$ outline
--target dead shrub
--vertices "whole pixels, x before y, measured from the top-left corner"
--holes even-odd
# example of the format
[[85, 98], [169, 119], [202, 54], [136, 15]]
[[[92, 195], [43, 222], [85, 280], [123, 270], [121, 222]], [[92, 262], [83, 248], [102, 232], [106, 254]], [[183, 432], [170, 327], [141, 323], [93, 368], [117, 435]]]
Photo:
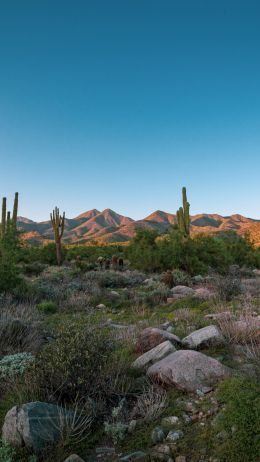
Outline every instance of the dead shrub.
[[138, 396], [134, 407], [132, 413], [132, 419], [142, 419], [145, 423], [149, 423], [154, 421], [160, 416], [167, 405], [167, 394], [166, 390], [165, 390], [160, 387], [156, 385], [151, 385], [145, 390], [144, 390], [142, 394]]

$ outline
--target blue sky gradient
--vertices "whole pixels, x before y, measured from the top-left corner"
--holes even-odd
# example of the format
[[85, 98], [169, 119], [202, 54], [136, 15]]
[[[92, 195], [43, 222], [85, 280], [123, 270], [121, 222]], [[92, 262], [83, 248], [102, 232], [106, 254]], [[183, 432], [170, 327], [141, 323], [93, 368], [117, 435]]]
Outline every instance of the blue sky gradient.
[[134, 218], [142, 218], [158, 208], [173, 213], [179, 207], [182, 184], [187, 186], [192, 213], [213, 212], [227, 215], [235, 212], [260, 219], [260, 2], [256, 0], [161, 0], [22, 0], [2, 0], [0, 10], [0, 194], [11, 199], [16, 190], [20, 192], [20, 214], [38, 220], [47, 219], [52, 208], [57, 204], [70, 218], [90, 208], [104, 209], [108, 207]]

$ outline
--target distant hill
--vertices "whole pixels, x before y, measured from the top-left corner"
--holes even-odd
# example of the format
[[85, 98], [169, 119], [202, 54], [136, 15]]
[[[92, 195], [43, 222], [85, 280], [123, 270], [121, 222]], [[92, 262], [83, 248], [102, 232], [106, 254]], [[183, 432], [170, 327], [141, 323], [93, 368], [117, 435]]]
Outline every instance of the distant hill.
[[[160, 233], [165, 232], [175, 223], [175, 215], [158, 210], [141, 220], [134, 220], [128, 217], [121, 215], [110, 209], [106, 209], [101, 212], [96, 209], [85, 212], [72, 219], [66, 219], [64, 234], [64, 242], [69, 243], [76, 243], [83, 244], [92, 241], [96, 241], [102, 243], [127, 242], [135, 235], [136, 228], [154, 229]], [[191, 217], [191, 230], [193, 234], [202, 233], [213, 233], [230, 230], [233, 230], [241, 234], [249, 233], [256, 244], [260, 246], [260, 220], [251, 219], [237, 214], [225, 217], [217, 214], [199, 214]], [[22, 233], [23, 239], [34, 244], [39, 244], [53, 239], [53, 234], [50, 221], [36, 222], [24, 217], [18, 217], [18, 226]]]

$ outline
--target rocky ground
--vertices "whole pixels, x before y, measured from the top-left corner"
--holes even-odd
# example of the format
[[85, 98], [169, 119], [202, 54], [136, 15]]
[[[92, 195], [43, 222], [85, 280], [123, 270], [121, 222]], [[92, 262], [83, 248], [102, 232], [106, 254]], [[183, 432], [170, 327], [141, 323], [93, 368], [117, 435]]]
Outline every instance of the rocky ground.
[[[239, 460], [258, 461], [257, 454], [248, 452], [248, 458], [240, 458], [240, 444], [244, 445], [240, 430], [240, 415], [232, 417], [230, 390], [243, 391], [243, 383], [257, 382], [260, 358], [260, 276], [257, 271], [242, 271], [237, 268], [224, 278], [216, 275], [190, 277], [180, 272], [174, 273], [174, 285], [171, 289], [163, 284], [161, 275], [147, 275], [132, 271], [94, 271], [83, 273], [71, 265], [63, 268], [45, 267], [29, 277], [30, 291], [1, 299], [0, 334], [0, 354], [2, 447], [0, 445], [0, 458], [3, 462], [24, 461], [42, 461], [73, 462], [101, 460], [149, 460], [171, 462], [217, 462]], [[249, 432], [256, 442], [258, 429], [255, 425]], [[255, 413], [260, 412], [259, 403]]]

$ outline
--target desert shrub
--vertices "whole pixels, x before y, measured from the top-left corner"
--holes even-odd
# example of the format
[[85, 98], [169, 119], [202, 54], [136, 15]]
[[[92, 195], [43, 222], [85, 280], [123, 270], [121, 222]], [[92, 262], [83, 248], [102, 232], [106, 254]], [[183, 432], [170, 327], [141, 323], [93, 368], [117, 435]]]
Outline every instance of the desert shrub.
[[139, 228], [136, 231], [136, 235], [130, 243], [126, 250], [127, 257], [129, 258], [132, 267], [142, 271], [149, 272], [154, 272], [160, 269], [159, 257], [156, 240], [158, 236], [158, 233], [154, 231]]
[[38, 310], [46, 314], [53, 314], [57, 312], [58, 307], [56, 303], [51, 301], [43, 301], [37, 305]]
[[[40, 248], [40, 253], [39, 258], [42, 263], [45, 263], [51, 265], [57, 265], [56, 248], [56, 244], [54, 243], [50, 243], [45, 245]], [[63, 244], [62, 248], [62, 252], [63, 258], [66, 258], [66, 248]]]
[[[73, 401], [79, 396], [89, 396], [90, 398], [99, 400], [101, 396], [105, 400], [109, 399], [111, 383], [114, 388], [113, 379], [117, 384], [118, 378], [118, 369], [119, 365], [118, 358], [113, 361], [113, 353], [116, 347], [115, 342], [110, 334], [103, 329], [79, 321], [71, 323], [65, 323], [59, 326], [54, 334], [56, 339], [47, 345], [37, 358], [35, 366], [27, 377], [29, 381], [36, 381], [37, 385], [43, 392], [46, 399], [57, 399], [63, 401]], [[111, 390], [112, 394], [116, 390]]]
[[156, 232], [147, 230], [139, 229], [130, 244], [125, 251], [131, 263], [132, 267], [146, 272], [165, 271], [171, 269], [178, 269], [186, 272], [191, 275], [200, 274], [206, 274], [211, 268], [224, 275], [228, 270], [229, 265], [235, 264], [249, 266], [258, 266], [259, 262], [258, 252], [247, 238], [236, 235], [236, 233], [226, 233], [215, 235], [207, 235], [203, 234], [190, 238], [185, 238], [178, 230], [173, 229], [166, 235], [158, 237]]
[[125, 401], [122, 399], [118, 406], [113, 408], [111, 414], [109, 421], [105, 421], [104, 426], [105, 433], [111, 438], [114, 444], [116, 445], [123, 441], [126, 435], [128, 430], [128, 426], [126, 422]]
[[77, 259], [73, 262], [72, 262], [75, 269], [75, 274], [79, 273], [83, 273], [89, 271], [93, 271], [96, 269], [96, 265], [95, 263], [80, 259]]
[[23, 267], [23, 272], [28, 276], [38, 276], [43, 272], [46, 267], [46, 265], [42, 263], [36, 261], [34, 262], [25, 264]]
[[78, 256], [83, 259], [87, 259], [90, 263], [95, 264], [99, 256], [100, 257], [111, 258], [113, 255], [122, 256], [124, 247], [121, 245], [78, 245], [74, 246], [68, 246], [66, 254], [66, 258], [68, 261], [75, 260]]
[[173, 277], [173, 281], [174, 285], [185, 285], [189, 286], [191, 283], [191, 279], [190, 275], [183, 271], [182, 270], [174, 269], [172, 272]]
[[242, 293], [242, 288], [241, 279], [238, 275], [230, 273], [226, 274], [228, 275], [223, 276], [219, 275], [215, 277], [214, 283], [218, 297], [221, 298], [219, 299], [225, 301], [229, 301], [231, 300]]
[[241, 266], [245, 265], [246, 266], [258, 266], [258, 261], [256, 249], [255, 249], [253, 244], [250, 239], [249, 235], [247, 234], [243, 237], [238, 235], [235, 231], [230, 230], [222, 234], [221, 238], [225, 245], [227, 250], [228, 255], [230, 255], [230, 259], [232, 263]]
[[16, 453], [15, 449], [10, 446], [6, 444], [0, 440], [0, 458], [1, 462], [15, 462], [16, 458]]
[[21, 278], [18, 266], [15, 264], [15, 260], [11, 255], [1, 252], [0, 248], [0, 293], [8, 292], [12, 292], [16, 287], [20, 286], [21, 282]]
[[216, 432], [226, 431], [227, 437], [223, 441], [218, 441], [217, 455], [224, 458], [225, 461], [227, 455], [230, 462], [254, 462], [259, 459], [260, 449], [260, 384], [247, 378], [233, 378], [225, 381], [219, 386], [218, 395], [224, 406], [217, 420]]
[[4, 357], [0, 361], [0, 381], [4, 381], [16, 378], [18, 376], [23, 374], [26, 369], [33, 362], [34, 358], [31, 353], [19, 353], [12, 355], [8, 355]]
[[142, 273], [136, 271], [128, 272], [104, 271], [97, 272], [89, 271], [85, 276], [84, 280], [87, 281], [94, 282], [102, 288], [110, 288], [129, 287], [134, 286], [140, 284], [145, 280], [146, 276]]

